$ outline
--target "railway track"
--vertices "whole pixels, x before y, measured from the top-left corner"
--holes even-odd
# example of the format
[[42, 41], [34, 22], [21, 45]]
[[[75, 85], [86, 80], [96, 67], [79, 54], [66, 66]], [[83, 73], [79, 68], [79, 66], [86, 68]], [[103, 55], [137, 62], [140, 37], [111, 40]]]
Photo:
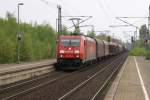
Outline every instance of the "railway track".
[[[33, 90], [34, 89], [44, 86], [53, 82], [56, 81], [61, 78], [65, 78], [65, 76], [72, 74], [74, 73], [54, 72], [53, 73], [44, 75], [40, 77], [37, 77], [37, 78], [26, 81], [24, 81], [20, 83], [15, 84], [10, 86], [6, 86], [0, 89], [0, 93], [1, 93], [0, 97], [4, 99], [2, 100], [7, 100], [13, 98], [17, 96]], [[83, 71], [87, 69], [88, 68], [84, 68], [78, 71]], [[101, 63], [103, 63], [102, 61]], [[77, 72], [73, 72], [75, 73]], [[51, 75], [51, 79], [50, 77]], [[66, 75], [63, 75], [64, 74]], [[24, 88], [25, 87], [27, 88]]]
[[[59, 100], [77, 100], [83, 98], [85, 100], [96, 100], [97, 95], [98, 95], [110, 80], [111, 78], [118, 69], [121, 64], [121, 63], [117, 61], [123, 60], [120, 58], [118, 59], [117, 59], [106, 66], [104, 68], [100, 70], [96, 73], [83, 82], [78, 85], [74, 88], [58, 99]], [[111, 69], [115, 69], [113, 67], [117, 65], [118, 66], [114, 71]], [[109, 74], [106, 74], [112, 71], [111, 70], [113, 71], [111, 75], [109, 77]], [[97, 89], [94, 88], [98, 88], [100, 89], [96, 92]], [[82, 96], [83, 94], [87, 94], [83, 96]], [[108, 75], [108, 78], [105, 76]], [[106, 82], [105, 80], [106, 77]]]
[[[25, 81], [18, 83], [16, 83], [16, 84], [1, 88], [0, 91], [0, 97], [3, 99], [1, 100], [5, 100], [10, 99], [14, 97], [25, 93], [29, 91], [31, 91], [36, 88], [46, 85], [55, 81], [66, 76], [67, 74], [62, 73], [64, 72], [55, 72], [57, 71], [47, 74], [41, 76], [36, 78]], [[42, 84], [41, 82], [42, 80]]]
[[[69, 91], [75, 91], [79, 89], [75, 89], [78, 85], [83, 84], [81, 87], [82, 87], [89, 82], [88, 81], [93, 79], [94, 77], [98, 75], [94, 73], [99, 73], [99, 74], [105, 70], [108, 68], [103, 66], [107, 66], [113, 64], [113, 63], [108, 64], [110, 61], [115, 62], [115, 61], [120, 58], [118, 56], [116, 57], [112, 57], [105, 61], [101, 61], [100, 63], [83, 68], [77, 71], [71, 72], [70, 73], [64, 72], [55, 72], [49, 75], [39, 77], [39, 78], [20, 83], [16, 85], [1, 89], [0, 92], [4, 95], [0, 95], [2, 99], [3, 100], [14, 100], [12, 99], [21, 100], [27, 100], [25, 99], [31, 100], [35, 99], [48, 100], [48, 98], [52, 99], [53, 100], [59, 99], [60, 100], [65, 99], [67, 95], [65, 94], [69, 94], [69, 99], [70, 97]], [[11, 91], [11, 93], [8, 93], [8, 91]], [[73, 93], [71, 92], [70, 92], [71, 94]], [[80, 88], [80, 86], [78, 87]], [[96, 95], [95, 97], [97, 97]], [[92, 67], [93, 66], [95, 67]], [[17, 89], [19, 90], [16, 90]], [[14, 91], [15, 90], [17, 91]], [[36, 91], [37, 90], [39, 91]]]

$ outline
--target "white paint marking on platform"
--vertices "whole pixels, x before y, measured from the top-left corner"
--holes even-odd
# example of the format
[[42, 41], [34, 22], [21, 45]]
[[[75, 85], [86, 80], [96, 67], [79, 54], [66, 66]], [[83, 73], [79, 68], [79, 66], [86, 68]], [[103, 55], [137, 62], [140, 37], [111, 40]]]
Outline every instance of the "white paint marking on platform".
[[140, 73], [138, 64], [136, 60], [136, 59], [135, 55], [134, 58], [136, 66], [140, 80], [140, 81], [142, 88], [144, 94], [145, 100], [149, 100], [149, 97], [147, 91], [145, 87], [144, 82], [142, 78], [141, 73]]

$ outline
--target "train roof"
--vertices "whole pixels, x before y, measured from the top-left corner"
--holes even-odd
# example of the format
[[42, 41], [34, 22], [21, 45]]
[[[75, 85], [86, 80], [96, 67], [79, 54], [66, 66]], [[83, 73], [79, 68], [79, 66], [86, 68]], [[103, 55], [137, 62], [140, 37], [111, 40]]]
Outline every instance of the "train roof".
[[80, 38], [84, 36], [81, 35], [63, 35], [59, 36], [59, 38]]
[[82, 35], [60, 35], [59, 38], [80, 38], [82, 37], [94, 39], [96, 38], [84, 35], [80, 34]]
[[110, 45], [114, 45], [117, 46], [118, 44], [114, 42], [109, 42]]
[[102, 40], [103, 42], [108, 44], [110, 42], [108, 42], [104, 40]]

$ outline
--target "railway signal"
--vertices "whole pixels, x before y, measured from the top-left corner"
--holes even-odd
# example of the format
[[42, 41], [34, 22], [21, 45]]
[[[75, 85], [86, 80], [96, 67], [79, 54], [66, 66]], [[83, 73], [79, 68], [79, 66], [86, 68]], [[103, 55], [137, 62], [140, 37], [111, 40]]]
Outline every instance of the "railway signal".
[[131, 43], [135, 42], [134, 41], [134, 37], [132, 35], [131, 39]]

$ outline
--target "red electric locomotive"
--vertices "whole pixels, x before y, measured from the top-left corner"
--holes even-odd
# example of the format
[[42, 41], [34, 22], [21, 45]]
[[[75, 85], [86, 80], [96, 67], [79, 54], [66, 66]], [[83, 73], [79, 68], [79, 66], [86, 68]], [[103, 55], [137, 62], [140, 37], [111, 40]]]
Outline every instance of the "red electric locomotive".
[[[83, 64], [87, 62], [89, 62], [95, 60], [96, 60], [96, 43], [94, 39], [92, 38], [81, 35], [76, 36], [74, 35], [70, 36], [59, 36], [58, 40], [57, 41], [57, 64], [60, 65], [61, 69], [75, 69], [79, 66], [76, 66], [77, 65]], [[74, 64], [75, 66], [73, 66]]]
[[123, 46], [113, 42], [107, 42], [103, 40], [101, 40], [94, 38], [89, 37], [82, 35], [72, 35], [68, 36], [59, 36], [57, 42], [57, 65], [62, 69], [77, 69], [81, 66], [78, 65], [83, 64], [90, 63], [95, 60], [99, 60], [105, 57], [108, 57], [112, 55], [116, 55], [123, 51], [122, 47]]

